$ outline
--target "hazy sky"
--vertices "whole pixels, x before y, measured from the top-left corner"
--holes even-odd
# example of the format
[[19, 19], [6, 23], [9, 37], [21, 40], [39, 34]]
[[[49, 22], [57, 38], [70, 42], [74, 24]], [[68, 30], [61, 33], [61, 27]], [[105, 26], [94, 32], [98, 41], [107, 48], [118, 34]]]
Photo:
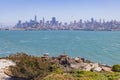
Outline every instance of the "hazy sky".
[[81, 19], [90, 19], [92, 17], [98, 20], [100, 18], [107, 20], [115, 19], [120, 21], [120, 0], [0, 0], [0, 23], [4, 24], [13, 25], [19, 20], [25, 21], [27, 20], [34, 19], [34, 15], [37, 15], [38, 20], [43, 19], [41, 18], [45, 17], [45, 19], [50, 20], [52, 16], [54, 16], [58, 19], [57, 20], [64, 22], [67, 22], [75, 20], [79, 21]]

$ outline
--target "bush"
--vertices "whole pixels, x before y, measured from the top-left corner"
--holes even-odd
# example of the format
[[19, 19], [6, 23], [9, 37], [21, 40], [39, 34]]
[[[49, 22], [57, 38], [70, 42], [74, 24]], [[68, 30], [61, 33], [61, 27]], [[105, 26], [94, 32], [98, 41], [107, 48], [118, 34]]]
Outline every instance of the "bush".
[[28, 55], [24, 53], [16, 53], [18, 54], [11, 55], [8, 57], [6, 58], [13, 60], [15, 63], [16, 61], [16, 66], [12, 67], [10, 67], [10, 69], [12, 73], [13, 74], [8, 74], [16, 77], [27, 79], [25, 80], [41, 80], [50, 73], [49, 67], [51, 64], [50, 65], [50, 60], [46, 60], [40, 57], [36, 57], [29, 55]]
[[117, 65], [113, 65], [112, 70], [116, 72], [120, 72], [120, 65], [116, 64]]

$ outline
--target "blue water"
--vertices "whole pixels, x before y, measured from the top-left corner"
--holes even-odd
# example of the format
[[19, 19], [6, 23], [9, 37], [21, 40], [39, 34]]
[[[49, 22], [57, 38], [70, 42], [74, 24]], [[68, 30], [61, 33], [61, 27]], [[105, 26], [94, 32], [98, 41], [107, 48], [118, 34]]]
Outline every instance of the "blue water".
[[120, 64], [120, 32], [104, 31], [0, 31], [0, 56], [6, 56], [12, 53], [21, 52], [26, 52], [26, 53], [38, 56], [40, 56], [44, 53], [48, 53], [52, 56], [57, 56], [65, 52], [69, 55], [73, 57], [78, 56], [83, 57], [92, 61], [110, 65], [116, 64]]

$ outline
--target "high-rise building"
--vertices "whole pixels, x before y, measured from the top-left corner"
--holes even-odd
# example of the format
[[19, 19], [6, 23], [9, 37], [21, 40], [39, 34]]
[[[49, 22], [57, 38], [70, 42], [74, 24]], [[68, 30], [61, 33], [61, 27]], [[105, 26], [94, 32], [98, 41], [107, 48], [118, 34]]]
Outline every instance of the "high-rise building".
[[43, 26], [45, 24], [45, 20], [43, 16]]
[[56, 18], [57, 17], [52, 17], [51, 23], [52, 25], [56, 25], [56, 21], [57, 23]]
[[92, 17], [91, 20], [92, 24], [94, 21], [94, 19]]
[[16, 26], [19, 27], [23, 27], [21, 26], [22, 22], [23, 21], [19, 20]]
[[37, 16], [35, 15], [34, 21], [37, 22]]

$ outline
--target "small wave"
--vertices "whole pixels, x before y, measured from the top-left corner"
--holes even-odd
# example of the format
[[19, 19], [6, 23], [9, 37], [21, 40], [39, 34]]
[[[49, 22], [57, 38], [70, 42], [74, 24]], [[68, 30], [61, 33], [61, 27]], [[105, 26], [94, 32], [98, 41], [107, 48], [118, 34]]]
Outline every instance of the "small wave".
[[44, 38], [41, 39], [47, 40], [49, 38], [46, 37]]
[[25, 40], [20, 40], [20, 43], [28, 43], [33, 41]]
[[82, 39], [78, 36], [74, 37], [78, 40]]

